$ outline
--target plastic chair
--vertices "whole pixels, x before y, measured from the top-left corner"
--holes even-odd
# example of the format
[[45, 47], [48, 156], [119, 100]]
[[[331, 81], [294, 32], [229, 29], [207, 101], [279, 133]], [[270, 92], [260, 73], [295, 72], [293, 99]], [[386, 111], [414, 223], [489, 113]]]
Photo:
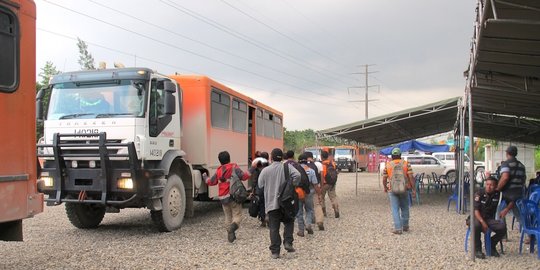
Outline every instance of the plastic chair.
[[540, 185], [538, 184], [534, 184], [530, 185], [527, 189], [527, 193], [526, 193], [529, 197], [530, 195], [531, 194], [536, 191], [540, 191]]
[[[458, 202], [459, 196], [458, 197], [459, 188], [460, 188], [459, 184], [456, 184], [453, 189], [453, 193], [448, 199], [447, 211], [449, 211], [449, 208], [452, 201], [454, 201], [456, 204], [456, 212], [459, 212], [459, 206]], [[464, 182], [464, 196], [465, 200], [464, 207], [465, 211], [467, 211], [467, 200], [469, 192], [469, 183]]]
[[448, 185], [449, 187], [448, 179], [446, 175], [437, 175], [437, 173], [433, 172], [432, 171], [433, 179], [436, 179], [439, 184], [440, 192], [442, 192], [442, 188], [444, 187], [445, 188], [445, 192], [448, 192]]
[[[424, 176], [423, 175], [423, 173], [421, 174], [417, 174], [414, 176], [415, 182], [415, 187], [414, 187], [416, 191], [416, 201], [419, 206], [420, 202], [419, 194], [420, 190], [420, 177]], [[409, 206], [412, 206], [413, 204], [412, 192], [409, 191], [408, 193], [409, 201]]]
[[440, 188], [440, 183], [437, 178], [433, 178], [433, 175], [428, 174], [426, 175], [428, 183], [427, 184], [427, 192], [429, 195], [430, 187], [434, 187], [437, 190], [441, 189]]
[[[487, 256], [491, 256], [491, 233], [492, 233], [491, 229], [488, 228], [487, 232], [484, 235], [484, 241], [486, 254]], [[468, 241], [471, 230], [469, 226], [466, 233], [465, 241], [464, 246], [465, 244], [465, 252], [468, 252]], [[499, 241], [500, 246], [501, 250], [501, 254], [504, 254], [504, 249], [502, 241]]]
[[530, 200], [534, 202], [538, 205], [540, 202], [540, 190], [539, 190], [532, 192], [529, 196], [529, 200]]
[[[530, 253], [534, 253], [535, 240], [539, 249], [540, 249], [540, 243], [538, 243], [538, 239], [540, 239], [540, 211], [538, 207], [538, 204], [530, 200], [517, 200], [516, 204], [520, 212], [521, 223], [522, 227], [519, 248], [519, 253], [522, 254], [522, 251], [524, 235], [527, 234], [531, 236], [530, 241]], [[538, 259], [540, 259], [540, 252], [538, 252]]]

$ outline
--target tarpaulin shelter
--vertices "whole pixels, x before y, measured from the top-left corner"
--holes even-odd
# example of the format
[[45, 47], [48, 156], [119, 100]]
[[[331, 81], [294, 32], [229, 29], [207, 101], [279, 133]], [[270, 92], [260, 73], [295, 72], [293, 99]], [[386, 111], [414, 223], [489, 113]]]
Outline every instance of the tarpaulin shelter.
[[390, 147], [385, 148], [381, 150], [380, 151], [381, 154], [386, 155], [390, 155], [393, 148], [398, 148], [400, 149], [402, 153], [407, 152], [411, 150], [418, 150], [424, 152], [445, 152], [449, 150], [449, 146], [447, 145], [437, 145], [424, 143], [416, 140], [409, 140]]

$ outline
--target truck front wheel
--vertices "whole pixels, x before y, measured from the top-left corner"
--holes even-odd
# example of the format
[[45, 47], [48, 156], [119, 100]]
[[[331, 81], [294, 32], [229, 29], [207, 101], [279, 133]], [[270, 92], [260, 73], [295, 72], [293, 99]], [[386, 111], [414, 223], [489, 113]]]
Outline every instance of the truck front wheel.
[[186, 195], [183, 183], [179, 175], [173, 173], [169, 177], [163, 193], [162, 204], [162, 210], [156, 211], [151, 211], [151, 217], [160, 232], [169, 232], [177, 229], [182, 225], [186, 207]]
[[81, 229], [85, 229], [96, 228], [100, 224], [104, 217], [106, 208], [103, 206], [92, 204], [73, 203], [67, 202], [65, 206], [67, 215], [69, 220], [74, 226]]

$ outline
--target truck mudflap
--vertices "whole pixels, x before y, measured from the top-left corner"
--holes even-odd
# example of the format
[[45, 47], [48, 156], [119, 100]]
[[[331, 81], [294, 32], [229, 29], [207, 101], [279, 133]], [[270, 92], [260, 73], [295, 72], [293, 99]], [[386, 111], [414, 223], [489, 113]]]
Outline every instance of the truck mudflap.
[[[42, 168], [42, 176], [48, 176], [53, 178], [53, 186], [46, 187], [42, 181], [37, 185], [43, 193], [49, 194], [49, 198], [45, 199], [48, 205], [57, 205], [64, 202], [85, 203], [91, 203], [105, 205], [123, 205], [130, 204], [144, 197], [156, 197], [160, 195], [162, 189], [160, 181], [152, 181], [147, 179], [157, 178], [164, 174], [158, 170], [141, 170], [137, 156], [134, 142], [124, 143], [106, 141], [106, 132], [100, 133], [78, 134], [54, 134], [52, 144], [38, 144], [38, 157], [49, 159], [48, 165]], [[133, 184], [132, 189], [119, 189], [116, 182], [119, 177], [130, 178]], [[82, 160], [91, 165], [87, 165], [79, 167], [71, 164], [75, 160]], [[53, 149], [46, 153], [46, 148]], [[127, 149], [127, 151], [120, 151], [120, 149]], [[93, 194], [89, 198], [88, 194]]]

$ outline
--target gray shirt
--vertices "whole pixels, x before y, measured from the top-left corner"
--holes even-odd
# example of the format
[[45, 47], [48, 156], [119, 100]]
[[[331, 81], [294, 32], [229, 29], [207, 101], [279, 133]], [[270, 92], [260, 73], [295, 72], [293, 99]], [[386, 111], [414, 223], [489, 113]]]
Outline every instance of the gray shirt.
[[[285, 176], [283, 163], [279, 162], [274, 162], [267, 167], [262, 170], [259, 176], [258, 183], [259, 188], [264, 188], [265, 212], [267, 213], [273, 210], [279, 209], [278, 197], [285, 182], [286, 181]], [[289, 174], [294, 186], [298, 186], [300, 181], [300, 174], [293, 166], [289, 164], [288, 166], [289, 170]]]

